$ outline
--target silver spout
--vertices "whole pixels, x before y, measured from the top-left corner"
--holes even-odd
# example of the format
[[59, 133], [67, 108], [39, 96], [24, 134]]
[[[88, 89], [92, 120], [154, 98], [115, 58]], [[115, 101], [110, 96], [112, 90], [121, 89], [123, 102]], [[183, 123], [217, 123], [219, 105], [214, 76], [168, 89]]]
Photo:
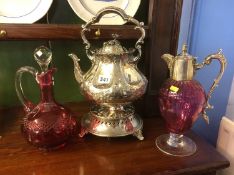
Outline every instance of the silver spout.
[[170, 76], [172, 79], [173, 74], [172, 76], [173, 72], [173, 64], [174, 56], [169, 54], [164, 54], [160, 57], [167, 63], [168, 68], [170, 72]]
[[79, 62], [80, 60], [75, 54], [71, 53], [72, 54], [67, 55], [72, 58], [74, 63], [74, 71], [75, 77], [77, 81], [79, 84], [83, 83], [84, 78], [83, 77], [83, 73], [80, 67]]

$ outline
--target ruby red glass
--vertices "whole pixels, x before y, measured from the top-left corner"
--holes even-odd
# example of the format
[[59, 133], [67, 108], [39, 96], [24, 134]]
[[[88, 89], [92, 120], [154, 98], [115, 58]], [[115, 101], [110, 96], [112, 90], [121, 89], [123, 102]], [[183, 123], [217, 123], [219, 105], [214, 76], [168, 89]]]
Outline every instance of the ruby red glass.
[[31, 110], [27, 114], [23, 120], [22, 127], [21, 127], [24, 135], [29, 142], [34, 145], [41, 148], [46, 149], [51, 149], [58, 148], [64, 146], [71, 136], [76, 133], [77, 125], [76, 120], [72, 116], [69, 110], [55, 102], [53, 94], [53, 86], [52, 75], [55, 69], [51, 69], [46, 72], [37, 75], [37, 79], [39, 83], [41, 92], [41, 100], [38, 105], [34, 107], [30, 106]]
[[[15, 85], [17, 94], [20, 100], [24, 107], [26, 114], [23, 120], [21, 127], [23, 134], [26, 138], [28, 142], [42, 149], [49, 150], [59, 148], [64, 146], [69, 140], [72, 137], [77, 133], [77, 123], [71, 112], [66, 108], [58, 103], [54, 100], [53, 87], [53, 74], [56, 70], [55, 68], [49, 69], [49, 65], [52, 58], [52, 54], [51, 50], [43, 46], [37, 48], [34, 52], [34, 57], [37, 62], [41, 68], [41, 74], [35, 68], [27, 66], [21, 68], [17, 71], [15, 81]], [[39, 104], [35, 105], [25, 97], [23, 90], [21, 81], [23, 73], [30, 73], [35, 79], [39, 85], [40, 89], [41, 98]]]
[[198, 81], [194, 80], [177, 81], [172, 79], [168, 79], [160, 90], [159, 94], [159, 98], [160, 112], [166, 123], [166, 128], [170, 134], [162, 135], [156, 139], [156, 144], [160, 150], [168, 154], [179, 156], [185, 156], [193, 154], [196, 150], [196, 146], [194, 142], [190, 139], [182, 135], [191, 128], [193, 124], [197, 119], [204, 108], [206, 103], [206, 95], [204, 89]]

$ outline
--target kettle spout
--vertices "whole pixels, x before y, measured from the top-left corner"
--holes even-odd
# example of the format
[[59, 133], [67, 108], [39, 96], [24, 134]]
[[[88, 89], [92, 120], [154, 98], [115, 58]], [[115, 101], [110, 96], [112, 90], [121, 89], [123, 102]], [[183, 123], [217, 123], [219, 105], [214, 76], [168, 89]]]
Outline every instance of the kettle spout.
[[83, 83], [84, 77], [83, 78], [83, 73], [80, 67], [79, 62], [80, 60], [75, 54], [71, 53], [72, 54], [67, 55], [72, 58], [74, 63], [74, 71], [75, 77], [77, 81], [79, 84]]
[[170, 72], [170, 77], [172, 77], [173, 69], [173, 64], [174, 56], [169, 54], [164, 54], [160, 57], [167, 63], [168, 68]]

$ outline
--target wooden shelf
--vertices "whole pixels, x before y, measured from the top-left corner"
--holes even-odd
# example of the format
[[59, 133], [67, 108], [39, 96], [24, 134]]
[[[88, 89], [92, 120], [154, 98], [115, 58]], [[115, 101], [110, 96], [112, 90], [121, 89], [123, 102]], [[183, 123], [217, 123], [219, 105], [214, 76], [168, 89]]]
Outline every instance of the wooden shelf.
[[[154, 102], [157, 101], [158, 93], [159, 89], [164, 81], [168, 78], [168, 70], [166, 64], [160, 59], [162, 54], [167, 53], [174, 55], [176, 55], [177, 49], [177, 42], [179, 37], [180, 19], [182, 8], [183, 0], [147, 0], [148, 5], [143, 5], [142, 8], [147, 8], [148, 12], [147, 19], [145, 19], [146, 26], [144, 26], [146, 33], [146, 38], [142, 51], [144, 56], [140, 63], [140, 69], [146, 76], [149, 81], [146, 94], [142, 100], [138, 107], [139, 111], [140, 111], [148, 116], [159, 115], [159, 109]], [[6, 30], [6, 35], [2, 37], [0, 35], [0, 41], [5, 41], [18, 40], [22, 41], [37, 40], [81, 40], [80, 30], [81, 32], [81, 25], [75, 24], [0, 24], [0, 30]], [[139, 38], [140, 32], [134, 29], [134, 25], [124, 25], [116, 26], [108, 25], [106, 26], [92, 26], [92, 31], [87, 33], [87, 38], [89, 39], [110, 39], [112, 34], [115, 33], [120, 35], [119, 39], [127, 39], [125, 40], [133, 39], [135, 40]], [[94, 34], [99, 27], [101, 31], [101, 36], [98, 38]]]
[[[63, 40], [68, 39], [73, 40], [77, 40], [81, 39], [80, 33], [81, 29], [81, 25], [73, 24], [75, 25], [69, 24], [1, 24], [0, 26], [0, 30], [5, 30], [7, 35], [0, 37], [0, 41], [3, 40]], [[105, 39], [112, 38], [112, 34], [118, 33], [117, 34], [119, 35], [119, 39], [137, 39], [141, 36], [139, 31], [134, 29], [134, 25], [114, 25], [110, 26], [108, 25], [106, 26], [92, 26], [91, 28], [91, 32], [87, 32], [87, 38], [90, 39], [97, 39], [97, 36], [95, 36], [95, 30], [96, 32], [99, 28], [101, 33], [99, 39]], [[146, 34], [146, 39], [148, 36], [148, 26], [145, 26]]]
[[[20, 123], [24, 114], [21, 108], [13, 108], [5, 110], [0, 110], [0, 131], [1, 135], [0, 144], [0, 174], [29, 175], [33, 174], [54, 175], [66, 175], [64, 174], [75, 175], [79, 174], [88, 175], [98, 174], [113, 175], [147, 175], [151, 174], [178, 175], [196, 175], [194, 174], [210, 175], [214, 173], [219, 169], [225, 168], [229, 166], [229, 162], [222, 156], [209, 144], [192, 132], [186, 134], [196, 142], [197, 146], [197, 151], [194, 155], [186, 157], [175, 157], [164, 154], [157, 149], [154, 142], [156, 137], [166, 132], [164, 128], [164, 124], [160, 117], [148, 118], [144, 117], [144, 128], [143, 133], [146, 140], [140, 141], [132, 136], [117, 138], [103, 138], [91, 135], [87, 135], [83, 138], [76, 138], [72, 142], [62, 149], [50, 152], [43, 152], [28, 144], [22, 136], [20, 132]], [[82, 103], [76, 104], [71, 104], [67, 105], [76, 115], [80, 117], [89, 110], [87, 103]]]

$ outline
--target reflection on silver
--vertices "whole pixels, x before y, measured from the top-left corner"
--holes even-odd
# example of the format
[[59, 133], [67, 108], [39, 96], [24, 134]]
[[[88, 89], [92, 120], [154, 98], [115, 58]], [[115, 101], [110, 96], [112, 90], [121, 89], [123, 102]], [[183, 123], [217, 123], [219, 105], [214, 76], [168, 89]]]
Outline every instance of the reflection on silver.
[[[79, 64], [79, 60], [77, 56], [73, 54], [68, 55], [74, 60], [74, 71], [76, 79], [80, 85], [80, 89], [87, 98], [96, 102], [96, 105], [92, 107], [89, 113], [83, 117], [82, 122], [83, 131], [82, 131], [81, 136], [88, 132], [89, 132], [95, 135], [107, 137], [114, 137], [123, 136], [131, 134], [135, 135], [138, 139], [143, 140], [143, 138], [141, 130], [143, 126], [142, 118], [135, 114], [134, 108], [131, 103], [133, 101], [142, 96], [145, 92], [147, 84], [147, 80], [143, 74], [137, 69], [137, 62], [141, 55], [141, 45], [145, 36], [145, 32], [142, 23], [125, 14], [123, 10], [115, 7], [109, 7], [99, 12], [96, 17], [92, 19], [89, 23], [85, 25], [82, 31], [82, 38], [86, 46], [86, 53], [92, 63], [91, 68], [85, 73], [82, 72]], [[102, 15], [107, 14], [108, 13], [115, 13], [120, 15], [124, 19], [137, 25], [136, 29], [140, 30], [142, 34], [135, 46], [136, 49], [127, 49], [121, 46], [120, 42], [116, 39], [116, 35], [114, 35], [114, 39], [104, 43], [102, 48], [90, 51], [90, 44], [84, 35], [85, 31], [88, 31], [87, 27], [91, 24], [93, 24], [95, 20], [100, 19]], [[134, 56], [135, 51], [137, 52], [136, 56]]]

